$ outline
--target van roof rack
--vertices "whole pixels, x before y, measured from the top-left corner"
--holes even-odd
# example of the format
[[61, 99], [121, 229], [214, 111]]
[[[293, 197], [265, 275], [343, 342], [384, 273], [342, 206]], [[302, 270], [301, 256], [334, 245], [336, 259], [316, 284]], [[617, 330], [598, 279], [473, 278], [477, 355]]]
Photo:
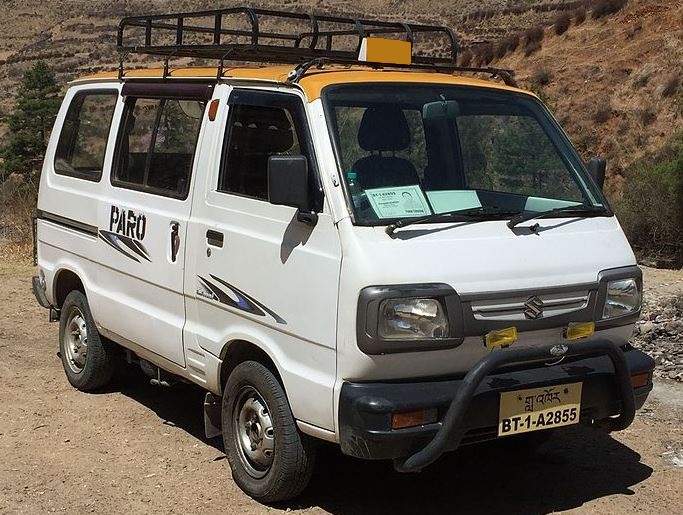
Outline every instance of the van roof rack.
[[[244, 7], [223, 9], [126, 17], [118, 24], [117, 47], [121, 55], [119, 78], [123, 78], [123, 61], [129, 53], [156, 55], [164, 58], [164, 80], [168, 75], [168, 60], [173, 57], [184, 57], [219, 60], [218, 79], [222, 76], [225, 61], [291, 64], [297, 65], [290, 74], [289, 80], [296, 83], [311, 67], [326, 64], [337, 64], [444, 71], [484, 72], [514, 82], [511, 71], [491, 68], [457, 67], [458, 39], [449, 27], [312, 14]], [[399, 38], [413, 43], [410, 65], [359, 61], [359, 51], [365, 37], [380, 37]], [[439, 47], [446, 49], [441, 57], [415, 52], [415, 41], [433, 41], [438, 38], [445, 43]], [[300, 30], [291, 29], [292, 24], [299, 25]]]

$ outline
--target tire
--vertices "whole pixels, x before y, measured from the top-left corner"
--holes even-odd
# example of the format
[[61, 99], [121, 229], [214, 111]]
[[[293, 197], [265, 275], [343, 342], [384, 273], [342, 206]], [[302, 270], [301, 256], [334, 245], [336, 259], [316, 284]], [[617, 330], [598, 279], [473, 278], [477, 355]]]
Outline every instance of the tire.
[[224, 445], [234, 480], [243, 491], [259, 502], [270, 503], [292, 499], [300, 494], [309, 483], [314, 466], [316, 446], [313, 439], [299, 432], [290, 409], [284, 390], [273, 373], [260, 363], [246, 360], [234, 369], [227, 380], [222, 401], [222, 421]]
[[85, 295], [81, 292], [75, 290], [68, 294], [61, 308], [59, 336], [59, 346], [61, 361], [69, 383], [79, 390], [88, 392], [99, 389], [108, 384], [112, 377], [116, 367], [116, 350], [114, 345], [100, 336], [97, 330]]

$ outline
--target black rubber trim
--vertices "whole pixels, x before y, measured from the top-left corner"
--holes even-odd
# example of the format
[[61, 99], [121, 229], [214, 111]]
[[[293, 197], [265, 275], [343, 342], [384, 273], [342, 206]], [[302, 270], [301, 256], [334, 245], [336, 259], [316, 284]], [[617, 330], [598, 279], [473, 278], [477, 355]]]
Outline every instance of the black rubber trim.
[[172, 99], [186, 99], [209, 100], [213, 94], [214, 84], [180, 82], [174, 81], [172, 82], [126, 82], [122, 89], [122, 96], [128, 96], [157, 99], [161, 98]]
[[38, 209], [36, 213], [37, 218], [41, 220], [45, 220], [69, 229], [77, 231], [90, 236], [97, 237], [98, 233], [98, 228], [94, 226], [75, 220]]
[[[421, 284], [373, 286], [364, 288], [359, 295], [357, 311], [357, 344], [361, 351], [370, 355], [396, 353], [403, 352], [437, 350], [458, 347], [464, 339], [460, 298], [453, 288], [446, 284], [438, 283]], [[449, 325], [449, 334], [447, 338], [415, 340], [386, 340], [379, 337], [378, 332], [378, 321], [380, 305], [383, 300], [396, 298], [428, 298], [440, 301], [445, 310]]]
[[[447, 450], [458, 446], [465, 435], [467, 413], [477, 390], [490, 373], [507, 365], [552, 359], [556, 359], [556, 355], [550, 351], [557, 348], [558, 344], [546, 345], [534, 347], [502, 349], [491, 352], [474, 365], [463, 379], [441, 422], [441, 426], [429, 443], [420, 450], [405, 458], [394, 459], [394, 467], [400, 472], [415, 472], [423, 469], [435, 461]], [[607, 355], [612, 362], [621, 405], [621, 413], [616, 417], [605, 420], [608, 429], [614, 431], [625, 429], [631, 424], [635, 416], [635, 401], [633, 388], [631, 384], [630, 373], [623, 351], [608, 339], [597, 339], [568, 346], [564, 357]]]

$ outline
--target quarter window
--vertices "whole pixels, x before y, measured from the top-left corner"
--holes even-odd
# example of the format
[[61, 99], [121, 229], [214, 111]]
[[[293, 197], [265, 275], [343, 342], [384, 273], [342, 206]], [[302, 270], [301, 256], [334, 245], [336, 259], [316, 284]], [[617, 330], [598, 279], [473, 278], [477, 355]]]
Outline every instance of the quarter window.
[[187, 198], [193, 161], [205, 103], [197, 100], [129, 98], [119, 144], [119, 154], [112, 182], [116, 185], [178, 198]]
[[110, 127], [117, 99], [119, 93], [110, 91], [79, 93], [75, 95], [68, 109], [59, 137], [55, 154], [54, 169], [57, 174], [72, 176], [88, 180], [99, 181], [102, 172]]

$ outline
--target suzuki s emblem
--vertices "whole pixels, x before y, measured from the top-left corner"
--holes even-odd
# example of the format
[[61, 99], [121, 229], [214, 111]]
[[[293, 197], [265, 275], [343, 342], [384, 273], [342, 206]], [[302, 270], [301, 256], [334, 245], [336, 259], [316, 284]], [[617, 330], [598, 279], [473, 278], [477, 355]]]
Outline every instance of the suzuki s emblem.
[[559, 357], [565, 355], [568, 350], [568, 346], [564, 345], [556, 345], [550, 348], [550, 354], [555, 357]]
[[542, 317], [544, 305], [542, 300], [536, 296], [531, 296], [524, 304], [524, 316], [528, 319], [534, 320]]

